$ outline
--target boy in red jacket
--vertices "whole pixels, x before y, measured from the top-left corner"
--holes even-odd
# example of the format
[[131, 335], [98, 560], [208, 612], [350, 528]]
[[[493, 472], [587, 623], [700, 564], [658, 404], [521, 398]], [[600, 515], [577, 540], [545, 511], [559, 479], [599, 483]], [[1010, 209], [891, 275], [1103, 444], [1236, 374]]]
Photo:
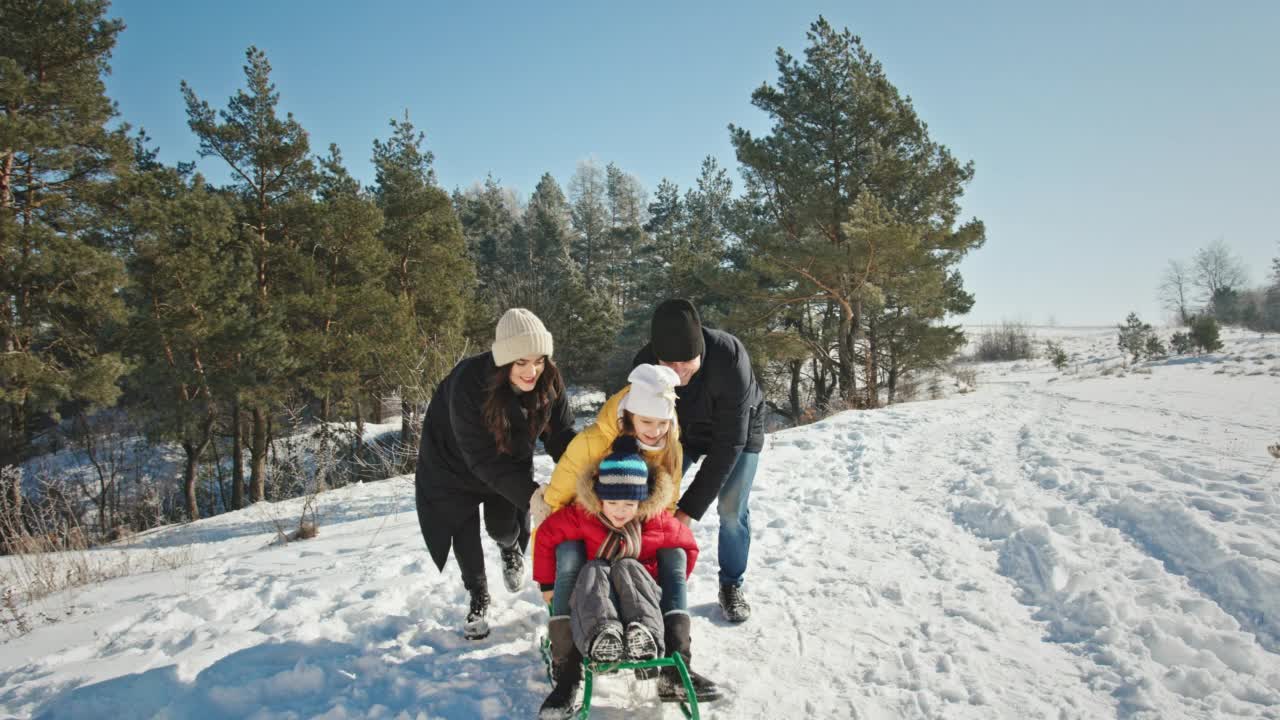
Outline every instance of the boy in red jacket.
[[[550, 515], [538, 528], [535, 541], [535, 580], [540, 583], [554, 583], [556, 570], [555, 546], [567, 540], [583, 540], [589, 561], [580, 573], [570, 599], [571, 617], [553, 619], [552, 631], [557, 631], [556, 620], [568, 622], [577, 652], [595, 661], [646, 660], [663, 655], [664, 622], [659, 605], [661, 591], [656, 581], [658, 549], [683, 548], [687, 559], [686, 576], [692, 572], [699, 551], [689, 528], [675, 519], [667, 509], [675, 492], [674, 481], [651, 474], [632, 435], [621, 435], [613, 442], [612, 453], [601, 462], [597, 477], [580, 479], [575, 502]], [[580, 677], [580, 665], [574, 657], [571, 667], [556, 668], [556, 686], [539, 717], [558, 717], [554, 711], [570, 708]]]

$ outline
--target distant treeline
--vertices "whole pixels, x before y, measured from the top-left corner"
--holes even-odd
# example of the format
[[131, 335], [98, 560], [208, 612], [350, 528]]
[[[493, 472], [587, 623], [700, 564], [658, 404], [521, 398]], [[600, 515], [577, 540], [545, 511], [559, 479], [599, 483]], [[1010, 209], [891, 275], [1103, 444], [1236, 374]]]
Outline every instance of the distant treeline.
[[1180, 325], [1191, 325], [1197, 316], [1208, 316], [1225, 325], [1236, 325], [1259, 331], [1280, 331], [1280, 254], [1272, 260], [1271, 276], [1263, 286], [1249, 287], [1249, 273], [1244, 263], [1223, 240], [1217, 240], [1200, 249], [1189, 261], [1170, 260], [1164, 269], [1159, 290], [1160, 301]]

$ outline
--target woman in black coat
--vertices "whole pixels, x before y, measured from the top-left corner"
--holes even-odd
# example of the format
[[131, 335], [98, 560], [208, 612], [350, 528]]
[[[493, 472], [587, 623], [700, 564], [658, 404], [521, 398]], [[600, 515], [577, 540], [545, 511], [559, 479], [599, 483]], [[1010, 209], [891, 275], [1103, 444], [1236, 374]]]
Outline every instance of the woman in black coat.
[[423, 537], [436, 566], [443, 571], [451, 546], [471, 601], [464, 633], [473, 640], [487, 636], [488, 586], [480, 534], [480, 509], [483, 504], [485, 530], [499, 544], [504, 568], [504, 582], [509, 591], [517, 592], [524, 575], [523, 554], [529, 541], [529, 500], [537, 485], [533, 479], [533, 453], [538, 439], [556, 461], [576, 433], [562, 378], [552, 360], [552, 336], [534, 314], [523, 308], [509, 309], [499, 321], [491, 351], [463, 359], [436, 388], [424, 420], [415, 478], [416, 507]]

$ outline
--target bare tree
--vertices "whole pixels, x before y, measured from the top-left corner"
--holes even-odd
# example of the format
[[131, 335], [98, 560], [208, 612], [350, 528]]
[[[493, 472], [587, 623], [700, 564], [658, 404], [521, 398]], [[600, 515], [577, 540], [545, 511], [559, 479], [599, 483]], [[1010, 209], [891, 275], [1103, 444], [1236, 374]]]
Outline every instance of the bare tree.
[[1186, 326], [1192, 313], [1189, 307], [1190, 300], [1189, 295], [1193, 286], [1193, 279], [1186, 263], [1176, 260], [1170, 260], [1162, 277], [1159, 289], [1159, 298], [1163, 306], [1171, 312], [1176, 313], [1180, 323]]
[[1193, 284], [1204, 293], [1204, 301], [1209, 302], [1218, 292], [1225, 290], [1241, 289], [1247, 281], [1247, 273], [1243, 262], [1225, 243], [1221, 238], [1198, 251], [1193, 261]]

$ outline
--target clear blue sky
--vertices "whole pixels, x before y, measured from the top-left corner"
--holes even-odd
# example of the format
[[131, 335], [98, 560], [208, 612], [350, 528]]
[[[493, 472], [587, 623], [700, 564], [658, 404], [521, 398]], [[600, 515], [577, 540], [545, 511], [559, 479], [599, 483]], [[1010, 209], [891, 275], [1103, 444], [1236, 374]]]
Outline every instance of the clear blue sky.
[[[408, 111], [436, 156], [436, 170], [444, 187], [468, 186], [490, 173], [526, 197], [544, 171], [566, 184], [579, 160], [614, 161], [653, 190], [664, 176], [688, 188], [704, 156], [715, 155], [741, 185], [726, 126], [730, 123], [767, 131], [767, 119], [750, 105], [750, 93], [759, 83], [776, 81], [775, 48], [802, 55], [806, 29], [819, 14], [861, 36], [897, 87], [912, 98], [934, 139], [977, 168], [964, 200], [964, 212], [987, 223], [988, 243], [961, 266], [978, 303], [965, 322], [1019, 321], [1109, 325], [1135, 309], [1152, 321], [1161, 318], [1154, 291], [1163, 265], [1221, 237], [1247, 263], [1253, 285], [1261, 284], [1280, 247], [1275, 212], [1280, 203], [1280, 2], [1029, 2], [789, 3], [747, 1], [618, 3], [586, 2], [447, 3], [414, 1], [358, 3], [223, 0], [215, 3], [116, 0], [110, 12], [127, 23], [114, 54], [107, 88], [127, 122], [147, 128], [167, 162], [197, 158], [178, 87], [183, 78], [218, 109], [243, 83], [244, 50], [253, 43], [267, 53], [282, 103], [308, 129], [315, 153], [336, 141], [356, 177], [369, 184], [371, 141], [388, 136], [388, 120]], [[199, 165], [216, 182], [227, 177], [213, 158]]]

